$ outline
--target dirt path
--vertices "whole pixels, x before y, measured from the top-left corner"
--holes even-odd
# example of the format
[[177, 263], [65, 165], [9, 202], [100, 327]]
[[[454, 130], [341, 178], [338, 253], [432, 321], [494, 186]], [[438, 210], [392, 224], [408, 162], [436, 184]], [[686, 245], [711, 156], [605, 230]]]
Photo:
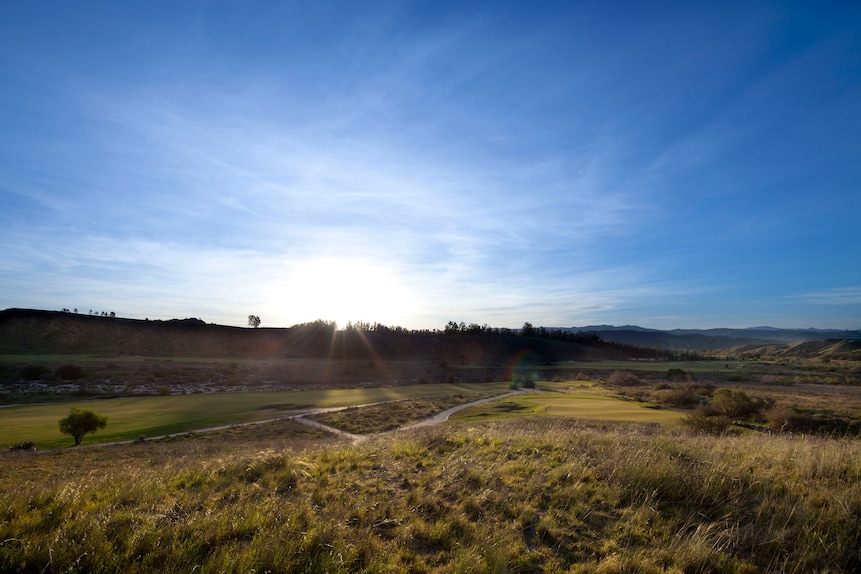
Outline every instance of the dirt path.
[[420, 422], [400, 428], [388, 432], [395, 432], [414, 428], [434, 425], [443, 423], [448, 421], [449, 417], [453, 414], [463, 409], [475, 406], [489, 402], [508, 398], [528, 391], [518, 390], [503, 395], [487, 398], [456, 406], [446, 410]]
[[[146, 441], [160, 440], [172, 437], [194, 434], [269, 423], [284, 420], [292, 420], [330, 433], [355, 442], [363, 440], [375, 435], [358, 435], [306, 418], [310, 415], [337, 411], [358, 406], [372, 406], [385, 403], [390, 401], [381, 402], [349, 407], [341, 407], [309, 409], [300, 413], [282, 416], [263, 420], [204, 428], [186, 432], [182, 432], [145, 438]], [[466, 408], [497, 400], [507, 398], [528, 391], [518, 390], [503, 395], [482, 399], [450, 408], [417, 423], [377, 434], [389, 434], [409, 429], [440, 424], [446, 422], [452, 414]], [[139, 438], [131, 440], [77, 446], [76, 449], [87, 448], [98, 448], [124, 444], [132, 444], [140, 442]], [[43, 453], [50, 452], [57, 449], [47, 449], [37, 451]]]
[[[358, 435], [347, 432], [337, 428], [304, 418], [308, 413], [289, 417], [298, 422], [312, 426], [355, 441], [363, 440], [372, 436], [390, 434], [410, 429], [440, 424], [446, 422], [452, 414], [461, 410], [467, 408], [493, 401], [504, 399], [528, 391], [518, 390], [503, 395], [482, 399], [450, 408], [428, 418], [416, 423], [384, 432], [367, 435]], [[328, 409], [331, 410], [341, 410], [339, 409]]]
[[310, 426], [353, 441], [354, 442], [360, 441], [368, 438], [368, 436], [362, 435], [356, 435], [328, 425], [306, 418], [305, 415], [298, 415], [290, 418], [296, 422]]

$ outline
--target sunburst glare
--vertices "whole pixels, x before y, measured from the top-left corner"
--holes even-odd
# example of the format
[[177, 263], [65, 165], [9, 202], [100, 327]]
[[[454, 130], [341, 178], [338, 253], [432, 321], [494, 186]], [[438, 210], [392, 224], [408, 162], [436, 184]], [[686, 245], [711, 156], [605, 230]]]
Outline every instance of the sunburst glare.
[[317, 319], [334, 320], [341, 329], [349, 322], [364, 320], [386, 323], [398, 323], [398, 318], [414, 312], [415, 298], [393, 271], [379, 264], [362, 259], [352, 259], [336, 257], [323, 257], [297, 264], [292, 271], [288, 287], [289, 315], [304, 321]]

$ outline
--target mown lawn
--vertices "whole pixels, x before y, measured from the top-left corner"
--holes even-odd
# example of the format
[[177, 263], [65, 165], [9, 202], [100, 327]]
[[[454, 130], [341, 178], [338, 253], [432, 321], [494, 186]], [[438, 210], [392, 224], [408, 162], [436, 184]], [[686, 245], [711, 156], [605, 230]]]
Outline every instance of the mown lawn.
[[58, 422], [74, 407], [89, 409], [109, 418], [107, 428], [84, 438], [83, 445], [134, 439], [140, 436], [158, 436], [218, 426], [272, 419], [292, 410], [314, 407], [333, 407], [357, 405], [393, 400], [439, 395], [473, 393], [505, 388], [503, 384], [462, 385], [441, 384], [351, 389], [330, 389], [266, 392], [220, 393], [123, 398], [0, 408], [0, 447], [33, 440], [41, 449], [72, 445], [71, 438], [59, 432]]
[[580, 391], [569, 393], [527, 393], [495, 402], [468, 408], [455, 413], [450, 420], [462, 422], [488, 420], [498, 420], [517, 417], [544, 415], [583, 419], [650, 423], [659, 423], [663, 425], [672, 426], [689, 413], [670, 409], [649, 408], [641, 403], [616, 399], [605, 395]]

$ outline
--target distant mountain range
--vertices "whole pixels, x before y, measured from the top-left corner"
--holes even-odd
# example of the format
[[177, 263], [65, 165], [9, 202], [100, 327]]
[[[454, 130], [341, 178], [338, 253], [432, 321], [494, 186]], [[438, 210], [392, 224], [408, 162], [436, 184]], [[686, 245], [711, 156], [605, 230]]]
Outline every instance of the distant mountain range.
[[604, 341], [621, 343], [640, 346], [675, 350], [702, 351], [720, 350], [743, 346], [756, 346], [798, 343], [806, 341], [828, 339], [861, 341], [861, 330], [843, 330], [810, 328], [800, 329], [785, 329], [763, 326], [741, 329], [722, 328], [704, 329], [684, 329], [662, 330], [631, 326], [592, 325], [581, 327], [568, 327], [561, 330], [592, 332], [598, 333]]

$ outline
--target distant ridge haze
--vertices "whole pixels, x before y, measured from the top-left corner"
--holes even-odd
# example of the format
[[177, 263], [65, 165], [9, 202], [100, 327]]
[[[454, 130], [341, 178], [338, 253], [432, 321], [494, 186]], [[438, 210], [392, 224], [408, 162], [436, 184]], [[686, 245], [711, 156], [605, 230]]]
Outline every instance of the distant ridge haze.
[[628, 325], [624, 326], [599, 325], [595, 326], [571, 327], [565, 330], [592, 332], [596, 332], [606, 341], [650, 347], [679, 350], [709, 350], [726, 349], [746, 345], [780, 344], [795, 343], [817, 339], [861, 340], [861, 330], [847, 330], [808, 328], [786, 329], [764, 326], [744, 328], [680, 329], [664, 330], [652, 329]]

